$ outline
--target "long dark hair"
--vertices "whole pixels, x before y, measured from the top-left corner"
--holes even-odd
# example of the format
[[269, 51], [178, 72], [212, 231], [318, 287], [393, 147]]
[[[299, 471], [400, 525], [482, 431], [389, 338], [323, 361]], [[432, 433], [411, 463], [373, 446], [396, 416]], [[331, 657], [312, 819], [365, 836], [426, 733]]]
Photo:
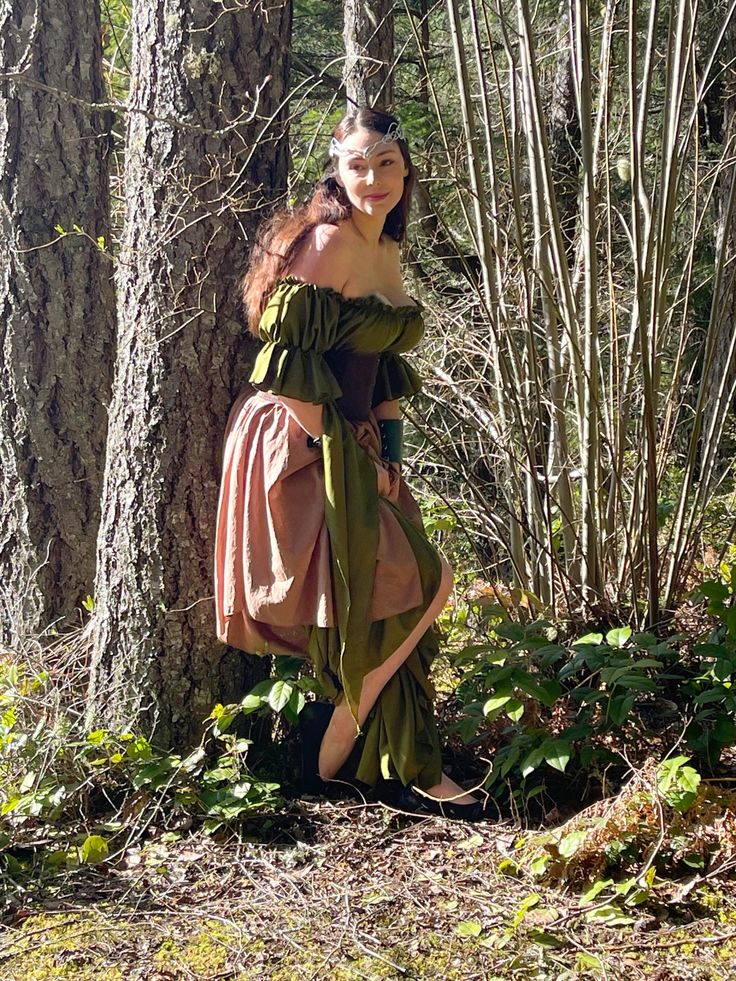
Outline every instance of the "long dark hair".
[[[352, 208], [343, 188], [337, 183], [337, 158], [330, 157], [309, 201], [291, 211], [281, 210], [274, 214], [260, 229], [250, 255], [249, 265], [242, 282], [243, 299], [251, 332], [255, 334], [268, 298], [278, 280], [286, 275], [301, 246], [314, 228], [320, 224], [338, 224], [350, 216]], [[399, 243], [405, 241], [411, 195], [416, 177], [406, 141], [402, 139], [396, 142], [409, 173], [404, 180], [404, 190], [400, 201], [386, 216], [383, 232]], [[376, 108], [360, 107], [348, 112], [334, 129], [333, 136], [341, 142], [358, 128], [385, 134], [398, 120], [391, 114]]]

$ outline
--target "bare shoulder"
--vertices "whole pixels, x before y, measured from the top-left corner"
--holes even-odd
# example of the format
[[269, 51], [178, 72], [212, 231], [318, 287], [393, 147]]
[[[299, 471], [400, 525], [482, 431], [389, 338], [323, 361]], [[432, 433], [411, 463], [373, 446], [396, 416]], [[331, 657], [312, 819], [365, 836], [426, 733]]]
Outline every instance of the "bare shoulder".
[[303, 244], [289, 268], [289, 273], [300, 279], [318, 286], [328, 287], [341, 292], [347, 280], [351, 263], [352, 239], [344, 225], [320, 224], [313, 229]]

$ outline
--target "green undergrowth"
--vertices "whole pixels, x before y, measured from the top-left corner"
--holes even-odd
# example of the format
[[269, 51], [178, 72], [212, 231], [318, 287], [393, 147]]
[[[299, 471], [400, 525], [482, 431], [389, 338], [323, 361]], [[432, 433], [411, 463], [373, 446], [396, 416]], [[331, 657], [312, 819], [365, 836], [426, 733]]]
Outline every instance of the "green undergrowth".
[[479, 757], [491, 761], [483, 783], [497, 800], [506, 800], [511, 811], [521, 810], [536, 797], [565, 809], [564, 788], [578, 806], [609, 794], [626, 780], [632, 766], [651, 756], [687, 755], [698, 772], [707, 777], [729, 776], [736, 734], [736, 566], [722, 564], [719, 578], [703, 583], [693, 595], [692, 604], [699, 612], [692, 631], [660, 637], [651, 632], [635, 632], [627, 625], [570, 635], [564, 626], [544, 619], [512, 618], [501, 602], [491, 602], [493, 590], [478, 591], [465, 608], [456, 608], [445, 624], [448, 637], [446, 685], [450, 682], [448, 731]]
[[0, 664], [0, 887], [6, 903], [54, 878], [84, 867], [112, 862], [154, 825], [176, 836], [180, 830], [195, 826], [211, 834], [255, 816], [272, 814], [281, 804], [277, 784], [254, 775], [247, 764], [251, 741], [228, 732], [221, 722], [223, 706], [215, 706], [201, 744], [185, 756], [155, 748], [144, 735], [101, 729], [82, 731], [75, 715], [56, 704], [50, 677], [43, 671], [32, 672], [7, 657]]

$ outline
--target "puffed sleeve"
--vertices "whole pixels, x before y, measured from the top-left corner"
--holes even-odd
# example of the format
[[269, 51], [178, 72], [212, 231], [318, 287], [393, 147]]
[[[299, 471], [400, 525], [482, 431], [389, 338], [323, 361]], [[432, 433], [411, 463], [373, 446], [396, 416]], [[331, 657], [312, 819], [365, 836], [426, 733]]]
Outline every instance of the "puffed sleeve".
[[388, 352], [380, 356], [372, 403], [374, 407], [381, 402], [410, 397], [420, 391], [422, 386], [422, 379], [412, 366], [400, 355]]
[[335, 400], [342, 395], [342, 390], [323, 355], [337, 345], [340, 316], [340, 296], [336, 291], [293, 280], [284, 280], [272, 292], [259, 324], [259, 335], [264, 343], [257, 356], [250, 378], [254, 387], [267, 390], [275, 394], [317, 404]]

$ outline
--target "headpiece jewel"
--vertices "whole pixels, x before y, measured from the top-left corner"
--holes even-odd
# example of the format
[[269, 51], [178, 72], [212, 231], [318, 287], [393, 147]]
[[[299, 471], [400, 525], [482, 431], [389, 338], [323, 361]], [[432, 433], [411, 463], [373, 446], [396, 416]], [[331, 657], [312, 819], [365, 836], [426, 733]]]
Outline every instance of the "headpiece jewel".
[[399, 122], [392, 122], [387, 131], [380, 139], [363, 149], [348, 147], [333, 137], [331, 141], [329, 150], [330, 156], [360, 156], [366, 160], [377, 152], [383, 146], [401, 140], [406, 140], [406, 136]]

